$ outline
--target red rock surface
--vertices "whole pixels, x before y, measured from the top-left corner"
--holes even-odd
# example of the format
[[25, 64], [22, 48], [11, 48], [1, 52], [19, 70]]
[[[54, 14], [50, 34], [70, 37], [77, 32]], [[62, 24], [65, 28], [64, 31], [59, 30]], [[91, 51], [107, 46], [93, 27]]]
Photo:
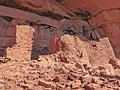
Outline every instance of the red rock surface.
[[0, 0], [0, 90], [120, 90], [120, 64], [119, 53], [120, 46], [119, 43], [119, 10], [115, 10], [119, 7], [119, 1], [115, 1], [101, 0], [102, 1], [94, 0], [33, 0]]
[[93, 27], [96, 26], [100, 26], [98, 25], [102, 26], [105, 32], [104, 32], [106, 36], [108, 36], [111, 43], [115, 52], [117, 57], [119, 57], [120, 51], [120, 43], [118, 41], [120, 37], [119, 27], [120, 19], [120, 10], [119, 12], [120, 7], [120, 5], [119, 7], [120, 1], [118, 0], [115, 1], [111, 0], [73, 0], [75, 1], [71, 0], [65, 0], [63, 3], [65, 7], [69, 9], [70, 11], [74, 12], [79, 8], [84, 9], [90, 12], [91, 14], [92, 12], [92, 19], [91, 17], [90, 22]]

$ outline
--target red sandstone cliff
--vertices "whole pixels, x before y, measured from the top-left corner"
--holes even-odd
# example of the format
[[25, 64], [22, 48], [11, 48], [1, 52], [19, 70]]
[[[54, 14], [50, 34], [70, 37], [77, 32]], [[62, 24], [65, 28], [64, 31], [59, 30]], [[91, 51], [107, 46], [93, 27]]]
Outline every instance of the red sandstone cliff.
[[[120, 13], [119, 9], [120, 11], [120, 5], [119, 7], [120, 1], [118, 0], [115, 1], [111, 0], [73, 0], [75, 1], [71, 0], [64, 0], [62, 3], [65, 7], [74, 13], [75, 12], [80, 10], [77, 9], [83, 9], [83, 10], [87, 11], [91, 13], [89, 20], [90, 24], [94, 27], [99, 26], [103, 27], [105, 35], [108, 37], [112, 45], [117, 57], [119, 57], [120, 51], [120, 43], [118, 42], [120, 37], [119, 27], [120, 19]], [[81, 10], [81, 14], [82, 13], [82, 10]], [[79, 16], [83, 17], [81, 15]]]

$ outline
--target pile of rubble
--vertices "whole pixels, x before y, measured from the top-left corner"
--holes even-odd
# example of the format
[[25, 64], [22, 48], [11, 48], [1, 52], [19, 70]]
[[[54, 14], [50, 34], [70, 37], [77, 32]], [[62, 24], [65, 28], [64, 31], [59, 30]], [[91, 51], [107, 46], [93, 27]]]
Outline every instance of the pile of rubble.
[[[113, 53], [113, 50], [107, 47], [111, 47], [110, 43], [109, 43], [107, 38], [103, 38], [100, 42], [96, 42], [90, 41], [89, 42], [81, 40], [79, 37], [75, 36], [67, 35], [65, 35], [61, 37], [61, 44], [60, 49], [61, 50], [56, 53], [45, 55], [39, 55], [39, 58], [36, 60], [10, 60], [6, 58], [2, 59], [1, 58], [0, 73], [1, 71], [0, 78], [0, 86], [1, 90], [11, 90], [9, 89], [16, 90], [66, 90], [119, 90], [120, 88], [120, 76], [119, 78], [120, 72], [120, 64], [119, 60], [116, 59]], [[5, 62], [2, 60], [6, 60]]]

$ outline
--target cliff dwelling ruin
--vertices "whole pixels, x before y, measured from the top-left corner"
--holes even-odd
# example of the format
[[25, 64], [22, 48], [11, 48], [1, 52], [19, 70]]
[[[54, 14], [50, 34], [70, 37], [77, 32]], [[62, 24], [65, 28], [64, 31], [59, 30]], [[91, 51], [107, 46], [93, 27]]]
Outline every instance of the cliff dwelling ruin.
[[[39, 16], [39, 15], [17, 9], [5, 6], [0, 6], [1, 24], [0, 23], [1, 28], [0, 32], [0, 43], [1, 41], [0, 48], [0, 56], [5, 56], [6, 58], [17, 59], [38, 59], [39, 55], [43, 55], [50, 54], [54, 53], [60, 50], [61, 43], [60, 42], [60, 37], [64, 35], [64, 34], [77, 35], [80, 37], [83, 37], [85, 40], [85, 38], [89, 40], [94, 40], [98, 41], [105, 36], [103, 29], [99, 27], [93, 28], [85, 21], [76, 20], [67, 18], [66, 17], [70, 17], [71, 16], [67, 16], [64, 18], [59, 21], [54, 19], [48, 18], [49, 14], [46, 13], [47, 16]], [[19, 14], [17, 15], [12, 13], [14, 13], [15, 12]], [[53, 15], [54, 18], [54, 15], [52, 14], [50, 14], [50, 16]], [[60, 18], [60, 15], [57, 17]]]
[[120, 28], [120, 0], [0, 0], [0, 90], [120, 90]]

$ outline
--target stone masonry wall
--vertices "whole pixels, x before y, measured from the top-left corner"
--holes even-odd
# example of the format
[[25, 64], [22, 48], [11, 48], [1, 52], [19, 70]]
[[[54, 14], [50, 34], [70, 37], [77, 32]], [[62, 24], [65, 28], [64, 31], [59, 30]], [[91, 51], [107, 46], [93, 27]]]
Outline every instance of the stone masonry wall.
[[60, 37], [62, 34], [62, 33], [59, 29], [55, 28], [51, 28], [51, 29], [46, 26], [39, 26], [35, 25], [31, 26], [27, 25], [16, 25], [16, 37], [15, 39], [16, 43], [15, 45], [11, 47], [7, 47], [6, 52], [6, 57], [9, 58], [13, 59], [14, 60], [24, 60], [37, 59], [39, 56], [40, 55], [55, 53], [55, 52], [59, 51], [60, 47]]
[[8, 47], [6, 51], [7, 54], [6, 57], [14, 60], [30, 60], [31, 58], [32, 45], [33, 41], [32, 38], [33, 40], [33, 34], [35, 31], [35, 29], [29, 26], [25, 25], [20, 25], [22, 26], [16, 26], [16, 45], [15, 45], [11, 48]]

